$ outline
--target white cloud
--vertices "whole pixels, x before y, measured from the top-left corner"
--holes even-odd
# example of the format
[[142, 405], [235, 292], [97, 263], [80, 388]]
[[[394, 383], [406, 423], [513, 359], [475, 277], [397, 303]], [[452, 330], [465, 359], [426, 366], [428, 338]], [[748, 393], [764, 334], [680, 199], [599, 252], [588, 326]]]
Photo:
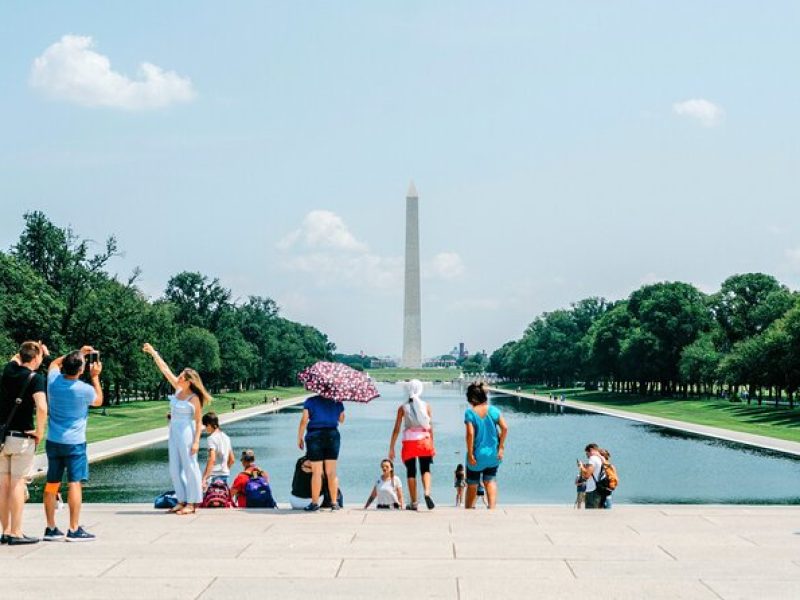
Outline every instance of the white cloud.
[[139, 78], [134, 80], [113, 70], [109, 58], [92, 50], [94, 43], [90, 36], [65, 35], [60, 40], [46, 49], [43, 54], [34, 60], [30, 77], [30, 84], [53, 98], [64, 100], [88, 107], [106, 107], [136, 110], [161, 108], [175, 103], [191, 101], [196, 95], [190, 80], [145, 61], [139, 66]]
[[340, 217], [331, 211], [323, 210], [314, 210], [307, 214], [300, 228], [288, 234], [278, 243], [278, 247], [283, 250], [287, 250], [294, 246], [301, 240], [308, 248], [323, 248], [361, 252], [366, 252], [368, 249], [366, 245], [357, 240]]
[[723, 109], [719, 106], [705, 99], [690, 99], [672, 104], [673, 112], [679, 116], [691, 118], [698, 120], [703, 125], [707, 127], [712, 127], [720, 124], [725, 114]]
[[[370, 251], [368, 245], [357, 239], [340, 216], [328, 210], [313, 210], [306, 215], [301, 226], [288, 234], [276, 244], [278, 249], [284, 251], [283, 267], [289, 270], [308, 274], [311, 280], [319, 285], [378, 289], [383, 290], [397, 289], [402, 290], [404, 274], [404, 262], [401, 256], [384, 256]], [[459, 255], [451, 252], [443, 252], [423, 264], [423, 275], [430, 279], [455, 280], [466, 271]]]
[[447, 280], [454, 280], [463, 275], [465, 271], [465, 267], [461, 258], [457, 253], [451, 252], [443, 252], [438, 254], [428, 263], [423, 268], [424, 274], [426, 278], [437, 278]]
[[403, 280], [402, 258], [383, 257], [369, 253], [354, 254], [350, 253], [325, 253], [319, 252], [290, 257], [283, 265], [291, 270], [309, 274], [314, 282], [319, 285], [340, 285], [344, 284], [348, 287], [382, 289], [401, 288]]
[[278, 242], [277, 247], [286, 253], [283, 265], [286, 269], [306, 274], [318, 285], [381, 289], [402, 287], [403, 263], [402, 258], [381, 256], [371, 252], [366, 244], [358, 240], [339, 215], [327, 210], [314, 210], [307, 214], [299, 228], [291, 232]]

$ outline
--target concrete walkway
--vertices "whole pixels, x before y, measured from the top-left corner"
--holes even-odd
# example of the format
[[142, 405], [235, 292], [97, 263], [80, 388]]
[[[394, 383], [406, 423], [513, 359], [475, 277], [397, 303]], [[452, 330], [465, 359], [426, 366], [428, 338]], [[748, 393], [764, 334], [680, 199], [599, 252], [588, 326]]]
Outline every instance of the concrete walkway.
[[584, 411], [612, 416], [658, 426], [670, 429], [739, 443], [751, 446], [780, 452], [800, 457], [800, 443], [786, 440], [725, 429], [652, 416], [598, 405], [593, 403], [570, 400], [563, 402], [552, 401], [548, 396], [521, 392], [498, 388], [489, 388], [492, 392], [507, 395], [531, 399], [559, 406], [566, 406]]
[[[167, 440], [169, 433], [167, 426], [92, 443], [87, 446], [87, 451], [90, 463], [102, 460]], [[281, 400], [275, 404], [271, 402], [246, 409], [220, 414], [219, 419], [221, 424], [228, 424], [262, 414], [276, 412], [284, 408], [302, 403], [309, 395], [304, 395]], [[43, 453], [36, 456], [34, 467], [34, 478], [44, 476], [47, 466], [47, 457]], [[164, 402], [165, 416], [168, 410], [168, 404]]]
[[[337, 599], [438, 598], [455, 600], [555, 598], [742, 599], [800, 599], [800, 511], [794, 507], [620, 506], [610, 511], [576, 511], [570, 507], [538, 506], [507, 506], [493, 512], [483, 509], [468, 511], [443, 507], [418, 513], [351, 510], [310, 514], [289, 511], [203, 510], [192, 516], [167, 515], [143, 505], [94, 505], [84, 507], [82, 523], [99, 538], [87, 544], [46, 543], [25, 547], [0, 546], [0, 578], [4, 598], [115, 599], [193, 599], [270, 598]], [[25, 517], [26, 533], [41, 535], [44, 525], [41, 505], [28, 505]], [[67, 524], [66, 510], [56, 515], [62, 529]]]

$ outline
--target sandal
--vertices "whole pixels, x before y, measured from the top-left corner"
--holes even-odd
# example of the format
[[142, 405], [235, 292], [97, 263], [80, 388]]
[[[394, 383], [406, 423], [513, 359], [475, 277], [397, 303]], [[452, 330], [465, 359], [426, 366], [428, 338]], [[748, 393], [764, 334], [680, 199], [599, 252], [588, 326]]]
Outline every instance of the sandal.
[[197, 508], [193, 505], [185, 505], [185, 506], [175, 514], [183, 516], [181, 515], [195, 514]]
[[175, 514], [179, 512], [184, 509], [187, 505], [184, 503], [183, 504], [179, 503], [174, 507], [168, 510], [167, 509], [167, 514]]

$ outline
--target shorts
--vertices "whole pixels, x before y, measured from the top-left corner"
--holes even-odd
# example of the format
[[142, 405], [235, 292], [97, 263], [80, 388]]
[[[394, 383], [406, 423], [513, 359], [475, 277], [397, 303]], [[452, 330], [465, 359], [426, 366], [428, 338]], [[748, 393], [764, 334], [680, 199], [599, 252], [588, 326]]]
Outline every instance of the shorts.
[[29, 477], [34, 465], [36, 443], [33, 438], [21, 438], [8, 436], [5, 445], [0, 455], [0, 475], [10, 474], [12, 479], [21, 479]]
[[488, 467], [479, 471], [475, 471], [467, 467], [466, 470], [466, 480], [468, 485], [476, 485], [480, 484], [482, 479], [484, 484], [494, 480], [497, 476], [498, 466]]
[[290, 494], [289, 499], [290, 505], [293, 510], [302, 510], [311, 502], [311, 498], [300, 498], [296, 496]]
[[311, 462], [317, 462], [325, 460], [337, 460], [340, 449], [340, 434], [337, 428], [330, 428], [326, 429], [309, 430], [305, 435], [306, 455]]
[[61, 483], [66, 470], [68, 483], [84, 482], [88, 481], [89, 474], [88, 461], [86, 451], [86, 443], [78, 444], [62, 444], [47, 440], [46, 445], [46, 452], [48, 460], [47, 483]]
[[430, 466], [433, 461], [433, 457], [427, 456], [421, 456], [417, 458], [412, 458], [404, 462], [408, 479], [412, 479], [416, 478], [417, 472], [417, 461], [419, 461], [419, 469], [422, 475], [430, 472]]

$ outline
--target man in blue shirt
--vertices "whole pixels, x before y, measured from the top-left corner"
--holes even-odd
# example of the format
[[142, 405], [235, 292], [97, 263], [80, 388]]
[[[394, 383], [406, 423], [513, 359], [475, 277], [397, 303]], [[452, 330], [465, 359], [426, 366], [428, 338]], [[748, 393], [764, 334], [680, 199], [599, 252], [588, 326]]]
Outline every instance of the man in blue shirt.
[[[47, 483], [45, 487], [44, 502], [47, 524], [43, 540], [48, 541], [59, 541], [65, 539], [69, 542], [92, 541], [96, 537], [88, 532], [79, 524], [82, 499], [82, 483], [88, 480], [88, 461], [86, 451], [86, 429], [89, 406], [100, 407], [104, 401], [99, 377], [103, 366], [97, 359], [88, 365], [92, 385], [79, 380], [87, 367], [87, 356], [98, 358], [96, 351], [90, 346], [84, 346], [79, 350], [58, 358], [51, 363], [48, 374], [49, 420], [46, 448], [48, 460]], [[57, 528], [55, 521], [57, 497], [65, 471], [67, 475], [70, 516], [70, 525], [66, 535]]]

